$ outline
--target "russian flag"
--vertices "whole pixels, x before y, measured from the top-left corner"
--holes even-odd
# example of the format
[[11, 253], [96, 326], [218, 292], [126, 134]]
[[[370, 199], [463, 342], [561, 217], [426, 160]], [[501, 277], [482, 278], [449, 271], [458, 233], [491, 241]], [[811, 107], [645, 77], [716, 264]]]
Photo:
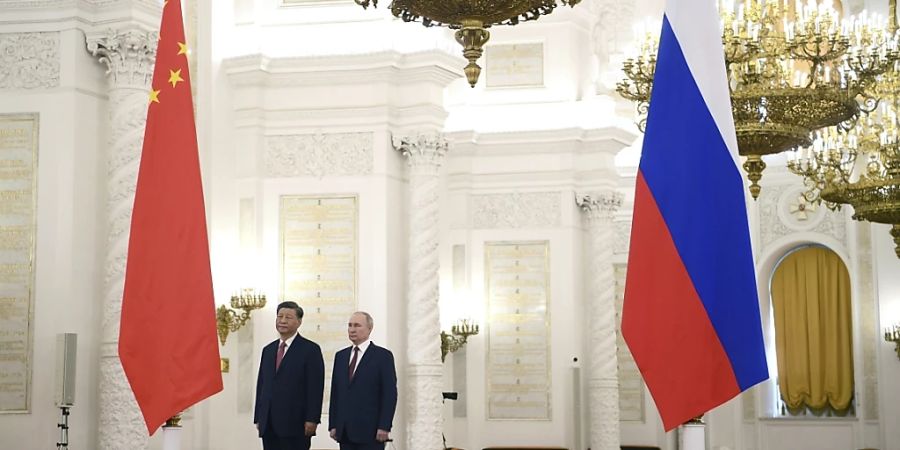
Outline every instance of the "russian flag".
[[718, 17], [714, 0], [669, 0], [666, 6], [635, 193], [633, 220], [621, 331], [655, 401], [667, 431], [722, 404], [743, 391], [768, 378], [743, 183], [739, 168], [738, 155]]

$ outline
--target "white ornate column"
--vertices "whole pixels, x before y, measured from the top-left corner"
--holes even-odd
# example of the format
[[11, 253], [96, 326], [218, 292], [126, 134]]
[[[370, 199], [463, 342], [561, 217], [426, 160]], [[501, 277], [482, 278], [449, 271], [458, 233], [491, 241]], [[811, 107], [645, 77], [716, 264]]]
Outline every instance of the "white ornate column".
[[619, 406], [617, 360], [617, 331], [614, 270], [612, 261], [614, 235], [613, 214], [621, 204], [621, 196], [611, 192], [579, 196], [575, 199], [584, 213], [589, 235], [589, 244], [586, 257], [588, 261], [585, 277], [589, 283], [587, 292], [588, 310], [588, 347], [589, 363], [588, 378], [590, 407], [590, 448], [594, 450], [619, 450]]
[[442, 375], [438, 295], [439, 257], [438, 251], [439, 217], [438, 191], [439, 185], [439, 169], [448, 147], [447, 143], [440, 134], [421, 135], [394, 139], [394, 147], [407, 158], [409, 170], [410, 205], [409, 203], [407, 310], [408, 335], [407, 342], [407, 408], [408, 416], [406, 448], [410, 450], [439, 450], [443, 448], [441, 403]]
[[87, 49], [107, 67], [109, 132], [107, 160], [107, 242], [104, 283], [104, 299], [100, 356], [100, 408], [98, 442], [101, 450], [142, 449], [148, 446], [148, 436], [145, 425], [121, 365], [117, 352], [125, 267], [132, 210], [146, 118], [149, 92], [157, 43], [156, 34], [138, 30], [110, 30], [105, 34], [87, 37]]

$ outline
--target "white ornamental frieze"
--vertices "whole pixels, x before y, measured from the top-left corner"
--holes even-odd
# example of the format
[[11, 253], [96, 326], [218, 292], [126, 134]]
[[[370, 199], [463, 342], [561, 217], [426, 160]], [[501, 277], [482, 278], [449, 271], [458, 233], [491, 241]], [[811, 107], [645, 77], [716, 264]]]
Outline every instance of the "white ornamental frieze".
[[0, 33], [0, 89], [43, 89], [57, 87], [60, 83], [60, 34], [56, 32], [34, 32], [30, 33]]

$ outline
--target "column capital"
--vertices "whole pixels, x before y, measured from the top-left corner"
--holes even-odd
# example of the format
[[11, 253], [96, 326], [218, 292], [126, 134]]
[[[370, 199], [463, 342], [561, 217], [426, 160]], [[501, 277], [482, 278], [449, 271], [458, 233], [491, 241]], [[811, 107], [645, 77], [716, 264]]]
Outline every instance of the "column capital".
[[604, 192], [591, 192], [583, 194], [575, 193], [575, 199], [576, 203], [586, 215], [587, 219], [591, 220], [603, 217], [611, 219], [613, 215], [621, 205], [623, 200], [620, 193], [613, 191], [608, 191]]
[[448, 143], [441, 133], [435, 132], [423, 132], [398, 135], [392, 135], [392, 142], [394, 148], [407, 158], [407, 161], [411, 168], [420, 168], [425, 169], [430, 168], [436, 172], [442, 163], [444, 155], [447, 153], [449, 147]]
[[158, 33], [135, 27], [116, 29], [111, 28], [93, 33], [89, 33], [86, 38], [86, 43], [88, 51], [107, 67], [107, 75], [111, 88], [126, 87], [141, 89], [147, 89], [152, 81], [153, 71], [158, 42]]

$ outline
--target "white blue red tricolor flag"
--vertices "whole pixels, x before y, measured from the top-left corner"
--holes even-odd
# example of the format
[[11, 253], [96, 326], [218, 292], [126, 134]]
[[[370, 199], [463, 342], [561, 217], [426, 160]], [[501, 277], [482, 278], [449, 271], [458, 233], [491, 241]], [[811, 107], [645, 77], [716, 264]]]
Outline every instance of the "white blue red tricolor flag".
[[634, 211], [621, 330], [657, 406], [667, 431], [722, 404], [743, 391], [768, 378], [743, 183], [739, 169], [738, 152], [715, 0], [669, 0], [666, 5], [635, 193]]

